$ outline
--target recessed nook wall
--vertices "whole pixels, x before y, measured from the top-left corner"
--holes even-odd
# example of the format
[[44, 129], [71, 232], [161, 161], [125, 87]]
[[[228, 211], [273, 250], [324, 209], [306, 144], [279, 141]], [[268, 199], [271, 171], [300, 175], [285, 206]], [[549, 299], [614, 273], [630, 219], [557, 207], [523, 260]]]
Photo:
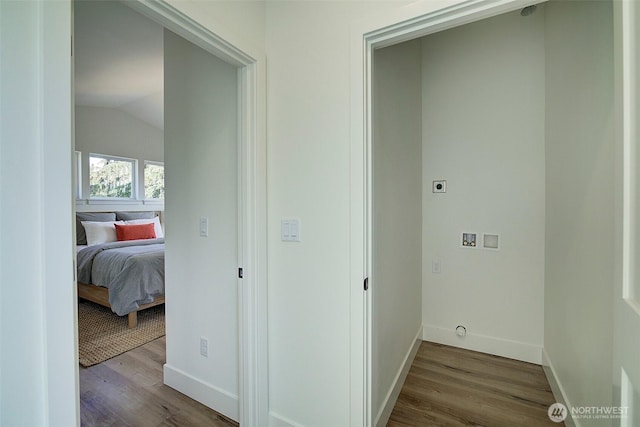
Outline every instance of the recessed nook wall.
[[[423, 321], [424, 339], [533, 362], [540, 363], [543, 338], [544, 236], [544, 137], [545, 94], [544, 89], [544, 6], [539, 6], [534, 14], [524, 17], [517, 11], [501, 15], [427, 36], [422, 39], [423, 147]], [[430, 183], [435, 180], [447, 180], [446, 193], [433, 192]], [[485, 235], [500, 236], [499, 248], [485, 248]], [[476, 244], [463, 246], [462, 237], [467, 231], [476, 234]], [[464, 338], [456, 336], [456, 325], [464, 325], [468, 331]]]
[[398, 379], [401, 387], [404, 378], [401, 374], [408, 358], [409, 366], [413, 357], [409, 357], [421, 330], [422, 256], [422, 208], [421, 204], [422, 186], [422, 146], [421, 45], [419, 40], [377, 50], [374, 54], [372, 174], [372, 233], [373, 245], [371, 279], [371, 296], [373, 300], [372, 363], [372, 412], [375, 425], [386, 425], [397, 396], [392, 395]]

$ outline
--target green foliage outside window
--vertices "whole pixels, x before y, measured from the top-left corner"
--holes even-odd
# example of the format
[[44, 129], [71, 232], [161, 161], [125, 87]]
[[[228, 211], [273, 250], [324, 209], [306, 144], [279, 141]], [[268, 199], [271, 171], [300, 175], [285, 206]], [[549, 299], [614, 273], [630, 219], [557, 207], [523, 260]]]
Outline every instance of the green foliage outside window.
[[132, 171], [134, 162], [125, 160], [120, 160], [90, 156], [90, 175], [89, 179], [90, 189], [90, 197], [95, 198], [132, 198]]
[[144, 170], [145, 199], [164, 199], [165, 190], [164, 187], [164, 167], [165, 166], [151, 163], [146, 163]]

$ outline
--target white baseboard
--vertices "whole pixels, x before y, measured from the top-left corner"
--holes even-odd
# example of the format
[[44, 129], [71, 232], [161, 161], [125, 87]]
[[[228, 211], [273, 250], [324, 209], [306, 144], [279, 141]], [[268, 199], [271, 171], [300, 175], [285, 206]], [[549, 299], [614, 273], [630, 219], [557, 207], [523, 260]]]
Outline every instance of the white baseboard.
[[422, 327], [420, 327], [414, 339], [412, 344], [407, 353], [394, 379], [393, 385], [385, 396], [384, 403], [381, 408], [375, 419], [375, 427], [382, 427], [386, 426], [396, 403], [418, 350], [422, 341]]
[[540, 365], [542, 360], [542, 347], [520, 342], [482, 335], [469, 333], [464, 337], [457, 336], [454, 330], [450, 328], [446, 328], [430, 325], [423, 325], [423, 340], [452, 346], [509, 358], [537, 364]]
[[303, 427], [303, 426], [276, 413], [270, 411], [269, 416], [269, 427]]
[[239, 420], [239, 397], [200, 380], [180, 370], [165, 364], [164, 367], [164, 384], [186, 395], [208, 407], [236, 421]]
[[581, 425], [578, 421], [573, 419], [570, 408], [572, 407], [557, 376], [555, 369], [544, 348], [542, 351], [542, 366], [546, 377], [549, 383], [556, 402], [561, 403], [567, 407], [569, 412], [567, 417], [564, 421], [566, 427], [581, 427]]

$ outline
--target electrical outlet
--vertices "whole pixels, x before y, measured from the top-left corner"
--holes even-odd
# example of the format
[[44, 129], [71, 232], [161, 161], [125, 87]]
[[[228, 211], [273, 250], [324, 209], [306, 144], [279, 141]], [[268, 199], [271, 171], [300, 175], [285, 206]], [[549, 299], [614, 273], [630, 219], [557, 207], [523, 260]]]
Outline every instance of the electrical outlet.
[[442, 270], [441, 267], [441, 261], [439, 260], [433, 260], [432, 263], [432, 273], [440, 274]]
[[200, 354], [205, 357], [208, 357], [208, 339], [201, 337], [200, 340]]

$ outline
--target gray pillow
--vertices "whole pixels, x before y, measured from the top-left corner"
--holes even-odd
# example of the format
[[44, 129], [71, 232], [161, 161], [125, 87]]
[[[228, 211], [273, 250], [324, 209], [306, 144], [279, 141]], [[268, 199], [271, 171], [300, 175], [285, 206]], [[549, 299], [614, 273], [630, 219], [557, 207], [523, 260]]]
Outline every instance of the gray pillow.
[[81, 221], [107, 222], [116, 220], [116, 214], [112, 212], [107, 213], [93, 212], [77, 212], [76, 215], [76, 223], [77, 245], [86, 245], [87, 243], [85, 230], [81, 223]]
[[155, 216], [155, 212], [151, 211], [138, 211], [124, 212], [118, 211], [115, 212], [116, 220], [120, 221], [124, 221], [142, 219], [153, 219]]

